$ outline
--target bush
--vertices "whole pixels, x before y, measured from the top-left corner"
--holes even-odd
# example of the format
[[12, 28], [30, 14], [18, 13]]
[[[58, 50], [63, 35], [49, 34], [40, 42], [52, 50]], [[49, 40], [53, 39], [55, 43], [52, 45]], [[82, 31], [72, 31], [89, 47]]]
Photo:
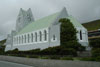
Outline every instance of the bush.
[[97, 57], [100, 56], [100, 48], [93, 48], [92, 51], [92, 55], [93, 57]]
[[42, 59], [50, 59], [50, 57], [49, 57], [43, 56], [45, 57], [39, 57]]
[[66, 55], [77, 56], [77, 51], [75, 49], [71, 48], [63, 48], [62, 50], [61, 48], [60, 55]]
[[89, 58], [82, 58], [79, 60], [86, 61], [95, 61], [95, 58], [91, 57], [87, 57]]
[[92, 51], [91, 52], [93, 57], [96, 57], [100, 56], [100, 38], [95, 38], [97, 39], [91, 39], [90, 42], [90, 46], [92, 47]]
[[6, 54], [14, 54], [12, 55], [17, 54], [19, 55], [17, 56], [28, 55], [64, 55], [77, 56], [77, 51], [76, 50], [72, 48], [68, 48], [59, 46], [55, 47], [50, 47], [43, 50], [38, 49], [26, 51], [20, 51], [17, 49], [15, 49], [11, 51], [7, 51]]
[[49, 59], [60, 59], [60, 57], [55, 55], [53, 55], [49, 57], [51, 58]]
[[96, 61], [99, 61], [100, 63], [100, 56], [98, 56], [97, 58], [96, 56]]
[[91, 40], [90, 41], [90, 46], [94, 48], [100, 48], [100, 38], [95, 39]]
[[55, 47], [50, 47], [43, 50], [42, 49], [40, 53], [42, 54], [40, 55], [58, 55], [60, 50], [61, 50], [61, 47], [59, 46]]
[[62, 57], [59, 59], [64, 60], [73, 60], [73, 58], [71, 57]]
[[39, 58], [39, 56], [35, 55], [30, 55], [30, 58]]
[[12, 51], [12, 52], [16, 54], [17, 53], [19, 52], [18, 48], [17, 48]]
[[5, 46], [0, 46], [0, 55], [3, 55], [4, 54]]
[[26, 58], [30, 58], [30, 56], [28, 55], [26, 55]]

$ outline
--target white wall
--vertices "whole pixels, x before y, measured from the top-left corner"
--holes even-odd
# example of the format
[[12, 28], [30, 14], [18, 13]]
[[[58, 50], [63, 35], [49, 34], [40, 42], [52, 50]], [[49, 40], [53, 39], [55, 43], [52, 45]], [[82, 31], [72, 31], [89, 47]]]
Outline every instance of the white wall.
[[[15, 36], [14, 36], [13, 40], [14, 38], [13, 46], [24, 45], [32, 44], [36, 44], [41, 43], [48, 42], [48, 32], [48, 28], [43, 28], [45, 29], [42, 29], [30, 32], [19, 35]], [[26, 44], [25, 41], [25, 37], [23, 37], [23, 44], [22, 41], [22, 37], [20, 41], [22, 43], [19, 44], [17, 44], [15, 38], [25, 36], [26, 34]], [[44, 30], [46, 30], [47, 32], [47, 40], [45, 42], [44, 37]], [[40, 41], [40, 37], [39, 33], [41, 30], [42, 36], [42, 41]], [[35, 40], [35, 33], [37, 33], [37, 43]], [[31, 39], [31, 38], [31, 34], [33, 34], [33, 43]], [[28, 41], [28, 33], [30, 37], [29, 38], [29, 44]], [[19, 39], [18, 42], [19, 43]]]
[[[88, 46], [88, 33], [86, 29], [81, 27], [77, 27], [76, 30], [77, 28], [77, 36], [78, 42], [82, 44], [84, 46]], [[82, 31], [82, 41], [80, 38], [80, 31]]]

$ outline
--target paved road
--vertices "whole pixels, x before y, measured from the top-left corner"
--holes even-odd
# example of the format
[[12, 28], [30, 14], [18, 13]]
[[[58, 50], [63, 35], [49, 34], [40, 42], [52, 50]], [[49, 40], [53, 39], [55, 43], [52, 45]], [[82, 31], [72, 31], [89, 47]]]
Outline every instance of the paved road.
[[21, 64], [14, 63], [10, 62], [0, 61], [0, 67], [32, 67], [34, 66], [29, 66]]

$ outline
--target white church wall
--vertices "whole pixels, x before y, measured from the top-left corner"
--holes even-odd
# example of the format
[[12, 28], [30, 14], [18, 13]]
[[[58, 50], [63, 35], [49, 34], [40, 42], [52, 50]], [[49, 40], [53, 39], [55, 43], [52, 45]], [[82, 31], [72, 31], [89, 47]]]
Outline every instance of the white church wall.
[[[40, 29], [32, 32], [25, 33], [20, 35], [16, 35], [16, 36], [14, 36], [14, 38], [18, 38], [26, 35], [27, 38], [26, 39], [27, 39], [27, 42], [25, 43], [25, 38], [24, 38], [24, 43], [22, 43], [20, 42], [20, 45], [19, 42], [18, 42], [18, 44], [15, 44], [15, 42], [13, 42], [14, 44], [13, 45], [12, 51], [13, 49], [18, 48], [19, 50], [31, 50], [31, 49], [37, 49], [37, 48], [44, 49], [49, 47], [48, 40], [49, 40], [49, 35], [48, 35], [49, 31], [48, 28], [39, 29]], [[33, 39], [34, 41], [33, 42], [31, 41], [31, 36], [30, 36], [29, 42], [28, 42], [28, 34], [30, 35], [33, 34], [34, 37], [33, 37], [34, 39]], [[44, 40], [44, 32], [46, 30], [47, 33], [47, 40], [46, 41]], [[40, 38], [39, 37], [41, 37], [39, 35], [40, 30], [42, 32], [42, 40], [40, 41]], [[37, 42], [35, 42], [35, 33], [37, 33], [38, 37], [37, 37]], [[19, 40], [18, 41], [19, 41]]]
[[[19, 40], [18, 39], [18, 44], [15, 44], [15, 40], [13, 45], [16, 46], [24, 45], [33, 44], [44, 43], [48, 42], [48, 32], [48, 28], [43, 28], [45, 29], [41, 29], [31, 32], [26, 33], [19, 35], [13, 37], [15, 38], [19, 37], [18, 38], [26, 35], [26, 44], [25, 41], [25, 36], [23, 40], [24, 42], [22, 44], [22, 38], [19, 44]], [[44, 37], [44, 30], [46, 30], [47, 32], [47, 40], [45, 42]], [[40, 41], [40, 37], [39, 33], [41, 30], [42, 34], [42, 41]], [[37, 42], [35, 42], [35, 33], [37, 33]], [[31, 34], [33, 34], [33, 43], [31, 39], [31, 38]], [[28, 34], [29, 36], [29, 43], [28, 40]]]
[[[52, 25], [50, 28], [50, 32], [49, 37], [50, 35], [50, 41], [49, 39], [50, 43], [50, 47], [57, 46], [61, 45], [60, 44], [60, 24], [59, 23], [55, 25]], [[53, 36], [55, 36], [55, 39], [53, 39]]]
[[[86, 46], [88, 46], [88, 34], [86, 29], [81, 27], [77, 27], [76, 30], [77, 28], [77, 35], [76, 33], [78, 41], [81, 45]], [[80, 30], [82, 33], [82, 41], [80, 38]]]

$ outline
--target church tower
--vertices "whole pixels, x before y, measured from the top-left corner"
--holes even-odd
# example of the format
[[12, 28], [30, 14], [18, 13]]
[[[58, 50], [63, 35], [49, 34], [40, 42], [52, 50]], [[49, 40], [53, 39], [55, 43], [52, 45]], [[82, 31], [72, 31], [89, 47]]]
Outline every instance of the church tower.
[[20, 7], [20, 11], [16, 21], [16, 32], [19, 32], [21, 30], [30, 23], [33, 22], [34, 22], [34, 20], [32, 12], [30, 8], [26, 11], [21, 8]]

